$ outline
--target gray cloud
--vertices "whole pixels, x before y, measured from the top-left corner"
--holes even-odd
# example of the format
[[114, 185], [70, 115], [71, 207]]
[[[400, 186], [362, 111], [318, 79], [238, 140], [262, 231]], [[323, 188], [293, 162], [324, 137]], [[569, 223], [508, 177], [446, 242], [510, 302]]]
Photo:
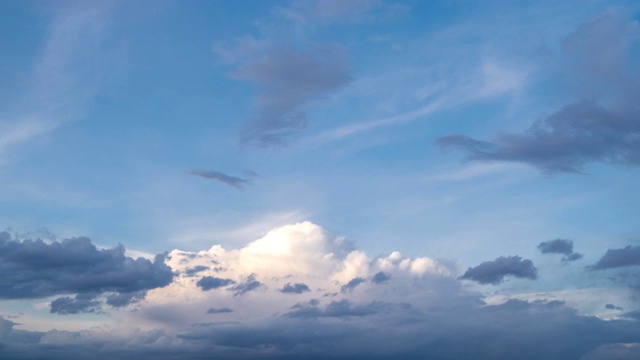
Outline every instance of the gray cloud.
[[50, 307], [50, 312], [53, 313], [62, 314], [95, 313], [100, 311], [102, 303], [96, 299], [97, 294], [79, 294], [74, 297], [76, 298], [66, 297], [58, 298], [51, 302]]
[[611, 310], [616, 310], [623, 311], [623, 308], [616, 306], [613, 304], [607, 304], [606, 303], [605, 308]]
[[374, 275], [371, 281], [376, 284], [380, 284], [389, 280], [390, 280], [391, 276], [388, 274], [382, 271], [380, 271]]
[[261, 93], [255, 100], [256, 112], [249, 118], [248, 123], [243, 130], [241, 138], [242, 143], [265, 147], [284, 144], [286, 138], [305, 128], [307, 123], [306, 109], [312, 101], [329, 94], [343, 87], [351, 81], [344, 49], [337, 46], [318, 46], [311, 50], [300, 50], [288, 47], [274, 46], [257, 47], [251, 57], [233, 73], [235, 77], [255, 83]]
[[244, 295], [246, 293], [254, 290], [263, 285], [261, 283], [255, 279], [255, 274], [250, 274], [243, 282], [238, 284], [230, 289], [231, 290], [235, 291], [234, 296]]
[[200, 287], [205, 291], [222, 287], [235, 283], [233, 280], [208, 276], [204, 276], [195, 284]]
[[523, 260], [520, 256], [509, 256], [505, 257], [501, 256], [493, 261], [484, 262], [477, 266], [472, 268], [470, 267], [459, 279], [474, 280], [481, 284], [499, 284], [507, 276], [512, 276], [517, 278], [538, 279], [537, 270], [530, 259]]
[[146, 295], [146, 291], [136, 291], [138, 292], [121, 293], [117, 293], [109, 295], [106, 300], [107, 304], [113, 307], [122, 307], [132, 303], [135, 303], [143, 299]]
[[201, 265], [199, 265], [192, 268], [187, 268], [185, 272], [186, 275], [191, 276], [192, 276], [202, 271], [209, 269], [209, 267]]
[[572, 79], [580, 100], [570, 102], [558, 110], [535, 121], [531, 127], [522, 133], [501, 133], [491, 141], [481, 141], [459, 134], [451, 134], [437, 139], [436, 144], [444, 150], [457, 150], [466, 153], [466, 161], [496, 161], [517, 162], [529, 164], [548, 174], [565, 172], [580, 173], [586, 164], [592, 162], [640, 166], [640, 109], [637, 105], [640, 98], [640, 76], [636, 59], [632, 54], [632, 49], [639, 44], [640, 33], [637, 21], [630, 20], [618, 14], [611, 12], [586, 23], [567, 38], [563, 45], [569, 65], [566, 74]]
[[327, 317], [340, 318], [359, 317], [377, 314], [383, 312], [387, 312], [397, 308], [401, 308], [406, 310], [411, 308], [411, 304], [393, 304], [379, 301], [375, 301], [365, 304], [354, 304], [346, 299], [336, 301], [332, 301], [322, 309], [318, 307], [319, 301], [299, 303], [291, 307], [291, 310], [285, 315], [291, 318], [314, 318]]
[[191, 171], [190, 170], [189, 174], [201, 177], [218, 181], [222, 183], [240, 190], [244, 190], [245, 186], [251, 183], [250, 179], [245, 179], [232, 176], [223, 173], [218, 171], [212, 170], [195, 169]]
[[356, 277], [348, 282], [348, 283], [342, 286], [341, 287], [341, 293], [346, 293], [350, 292], [354, 289], [360, 284], [365, 281], [365, 279], [358, 277]]
[[582, 258], [582, 254], [576, 253], [573, 252], [573, 241], [566, 239], [557, 239], [539, 243], [538, 247], [542, 254], [564, 254], [562, 261], [567, 262], [574, 261]]
[[283, 287], [280, 291], [280, 292], [285, 293], [302, 294], [301, 293], [310, 291], [309, 287], [306, 284], [302, 283], [296, 283], [294, 284], [288, 283], [283, 286]]
[[225, 307], [226, 308], [209, 308], [206, 313], [209, 314], [216, 314], [225, 313], [229, 313], [233, 312], [233, 310], [229, 308]]
[[573, 253], [573, 241], [566, 239], [557, 239], [543, 242], [538, 245], [538, 249], [544, 254], [551, 253], [570, 255]]
[[[121, 245], [112, 249], [98, 250], [87, 237], [74, 238], [46, 243], [40, 239], [19, 241], [12, 239], [9, 233], [3, 231], [0, 235], [0, 271], [3, 275], [0, 279], [0, 298], [9, 299], [32, 298], [42, 298], [60, 294], [95, 294], [112, 293], [127, 294], [143, 292], [147, 290], [168, 285], [173, 279], [172, 271], [164, 262], [164, 255], [158, 255], [153, 262], [143, 258], [134, 259], [124, 255], [126, 249]], [[68, 298], [64, 300], [59, 299], [53, 302], [62, 309], [66, 306], [80, 306], [88, 300], [84, 295], [74, 299]]]
[[599, 270], [631, 266], [640, 265], [640, 246], [633, 246], [635, 247], [629, 246], [619, 249], [609, 249], [601, 259], [594, 265], [589, 267], [592, 270]]
[[193, 344], [209, 344], [211, 351], [220, 347], [231, 348], [238, 357], [257, 358], [265, 355], [264, 349], [269, 349], [269, 355], [289, 359], [299, 358], [322, 359], [340, 354], [343, 359], [496, 359], [579, 359], [606, 344], [636, 342], [640, 332], [635, 321], [616, 320], [605, 321], [595, 317], [583, 316], [559, 301], [533, 301], [510, 300], [503, 304], [490, 306], [470, 305], [456, 305], [440, 306], [424, 312], [399, 304], [376, 302], [360, 304], [345, 300], [332, 302], [324, 307], [309, 303], [299, 303], [282, 317], [274, 317], [267, 323], [257, 327], [240, 324], [197, 324], [181, 334], [180, 338]]

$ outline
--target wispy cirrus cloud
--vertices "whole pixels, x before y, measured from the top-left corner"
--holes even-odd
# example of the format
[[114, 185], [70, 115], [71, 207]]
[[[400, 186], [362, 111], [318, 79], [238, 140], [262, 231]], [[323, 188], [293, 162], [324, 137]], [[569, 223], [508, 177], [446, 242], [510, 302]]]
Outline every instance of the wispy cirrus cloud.
[[96, 93], [103, 74], [104, 60], [98, 60], [102, 52], [99, 46], [109, 11], [107, 4], [86, 4], [73, 9], [63, 6], [56, 10], [56, 15], [49, 26], [48, 37], [35, 61], [32, 71], [17, 104], [6, 112], [0, 126], [0, 154], [5, 153], [10, 148], [37, 136], [49, 133], [65, 123], [79, 119], [86, 112], [92, 98]]

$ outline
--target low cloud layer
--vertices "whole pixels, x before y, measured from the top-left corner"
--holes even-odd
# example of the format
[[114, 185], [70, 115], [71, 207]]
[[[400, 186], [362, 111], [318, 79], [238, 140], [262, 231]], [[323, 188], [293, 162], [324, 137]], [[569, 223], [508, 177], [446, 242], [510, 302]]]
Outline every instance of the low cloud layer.
[[[123, 356], [141, 359], [258, 358], [300, 358], [321, 359], [341, 354], [341, 358], [416, 359], [420, 358], [465, 359], [517, 358], [522, 359], [575, 359], [615, 351], [627, 355], [618, 345], [635, 342], [640, 336], [634, 309], [623, 314], [623, 319], [607, 321], [580, 314], [561, 301], [540, 299], [526, 301], [507, 298], [505, 302], [487, 304], [482, 295], [466, 290], [454, 270], [428, 257], [408, 258], [397, 252], [372, 259], [343, 238], [331, 235], [315, 224], [304, 222], [280, 227], [239, 249], [227, 250], [218, 245], [198, 252], [174, 250], [167, 255], [166, 262], [176, 275], [170, 285], [149, 290], [144, 299], [138, 298], [134, 312], [117, 309], [120, 327], [99, 327], [77, 331], [52, 330], [44, 332], [17, 330], [17, 321], [0, 316], [0, 346], [8, 358], [40, 358], [63, 359], [78, 357], [99, 360]], [[498, 283], [508, 276], [535, 279], [537, 272], [530, 260], [511, 256], [501, 257], [468, 270], [463, 277], [483, 283]], [[98, 298], [92, 291], [59, 297], [51, 311], [68, 315], [101, 311], [93, 302]]]
[[165, 286], [172, 282], [173, 274], [171, 268], [164, 263], [164, 256], [158, 255], [153, 262], [143, 258], [134, 259], [125, 255], [125, 247], [120, 245], [112, 249], [98, 250], [87, 237], [72, 238], [48, 243], [41, 240], [14, 240], [8, 232], [1, 232], [0, 237], [0, 271], [3, 275], [0, 279], [0, 299], [19, 299], [44, 298], [57, 295], [77, 294], [76, 298], [62, 297], [52, 302], [50, 311], [60, 313], [74, 313], [98, 308], [100, 301], [93, 299], [101, 295], [109, 296], [108, 303], [118, 306], [128, 303], [148, 290]]
[[492, 261], [484, 262], [474, 268], [469, 268], [459, 279], [473, 280], [481, 284], [492, 284], [496, 285], [503, 281], [505, 277], [510, 276], [518, 278], [523, 278], [533, 280], [538, 279], [537, 270], [532, 261], [527, 259], [523, 260], [520, 256], [502, 256]]

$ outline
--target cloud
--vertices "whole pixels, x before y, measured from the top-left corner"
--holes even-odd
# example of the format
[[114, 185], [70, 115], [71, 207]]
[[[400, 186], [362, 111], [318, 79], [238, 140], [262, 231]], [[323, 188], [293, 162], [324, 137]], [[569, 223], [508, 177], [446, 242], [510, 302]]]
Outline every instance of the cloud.
[[606, 309], [611, 310], [616, 310], [623, 311], [623, 308], [616, 306], [613, 304], [606, 304], [605, 307]]
[[62, 4], [57, 10], [46, 32], [48, 36], [42, 45], [33, 67], [30, 72], [16, 107], [5, 109], [0, 127], [0, 155], [4, 155], [11, 148], [38, 136], [52, 132], [64, 124], [82, 118], [92, 97], [97, 93], [97, 88], [108, 69], [108, 56], [103, 48], [103, 35], [110, 5], [93, 3], [71, 8]]
[[233, 310], [225, 307], [226, 308], [210, 308], [205, 312], [208, 314], [214, 314], [229, 313], [233, 312]]
[[348, 283], [344, 285], [340, 288], [341, 293], [345, 293], [353, 291], [357, 286], [365, 281], [365, 279], [358, 277], [356, 277], [348, 282]]
[[[242, 53], [246, 55], [232, 75], [236, 78], [254, 83], [259, 90], [259, 94], [255, 99], [255, 113], [249, 117], [241, 135], [241, 143], [263, 147], [284, 144], [286, 139], [305, 128], [308, 120], [306, 110], [313, 101], [337, 91], [351, 81], [344, 48], [334, 45], [316, 46], [312, 49], [304, 50], [286, 46], [244, 41], [236, 45], [244, 49], [231, 51], [231, 53]], [[230, 50], [218, 50], [223, 57]]]
[[204, 276], [195, 284], [200, 287], [201, 287], [203, 291], [207, 291], [213, 289], [226, 286], [235, 283], [233, 280], [220, 278], [209, 276]]
[[294, 283], [296, 284], [286, 283], [280, 291], [283, 293], [301, 294], [301, 293], [310, 291], [309, 287], [306, 284], [302, 283]]
[[566, 239], [557, 239], [539, 243], [538, 248], [542, 254], [547, 254], [551, 253], [560, 254], [564, 254], [562, 260], [565, 262], [574, 261], [582, 258], [582, 254], [576, 253], [573, 252], [573, 241]]
[[66, 297], [58, 298], [51, 302], [50, 307], [50, 313], [66, 314], [93, 313], [100, 311], [101, 306], [101, 302], [96, 299], [97, 294], [79, 294], [74, 297], [76, 298]]
[[263, 285], [263, 284], [256, 280], [256, 274], [251, 274], [242, 282], [229, 289], [234, 291], [234, 296], [244, 295], [248, 292], [252, 291]]
[[629, 246], [619, 249], [609, 249], [601, 259], [595, 264], [589, 267], [592, 270], [600, 270], [624, 267], [638, 265], [640, 265], [640, 246]]
[[98, 250], [87, 237], [72, 238], [46, 243], [40, 239], [19, 241], [11, 238], [9, 233], [3, 231], [0, 235], [0, 271], [3, 275], [0, 279], [0, 298], [8, 299], [43, 298], [60, 294], [80, 294], [75, 298], [62, 298], [52, 302], [52, 310], [57, 309], [67, 313], [74, 313], [63, 309], [81, 309], [83, 305], [92, 306], [89, 294], [133, 294], [129, 298], [139, 297], [141, 292], [168, 285], [174, 277], [171, 269], [164, 263], [164, 255], [158, 255], [153, 262], [143, 258], [134, 259], [125, 256], [125, 247], [120, 245], [112, 249]]
[[381, 271], [377, 273], [376, 273], [372, 279], [371, 281], [376, 284], [380, 284], [387, 281], [391, 279], [391, 276], [386, 273], [382, 271]]
[[632, 49], [640, 43], [640, 33], [637, 21], [630, 20], [615, 12], [610, 12], [584, 24], [564, 41], [565, 56], [570, 64], [567, 76], [574, 79], [579, 99], [566, 104], [554, 112], [535, 121], [531, 127], [522, 133], [501, 133], [491, 141], [483, 141], [459, 134], [450, 134], [440, 138], [435, 142], [442, 150], [455, 150], [465, 152], [467, 161], [496, 162], [520, 162], [536, 167], [543, 173], [581, 173], [584, 166], [592, 162], [640, 166], [640, 109], [637, 105], [640, 92], [640, 78]]
[[[239, 249], [227, 250], [218, 245], [197, 252], [173, 250], [165, 257], [175, 274], [173, 281], [165, 287], [148, 290], [145, 300], [137, 302], [135, 311], [106, 309], [117, 312], [119, 329], [102, 326], [76, 331], [31, 332], [17, 329], [14, 322], [0, 318], [0, 331], [3, 355], [9, 358], [86, 358], [100, 360], [118, 356], [145, 359], [262, 358], [299, 358], [322, 359], [338, 354], [345, 359], [380, 358], [490, 359], [503, 358], [534, 359], [574, 359], [593, 352], [606, 345], [632, 342], [640, 336], [640, 329], [633, 318], [605, 321], [595, 317], [582, 315], [560, 300], [525, 301], [506, 298], [507, 302], [487, 305], [482, 295], [465, 288], [450, 269], [427, 257], [407, 258], [396, 252], [372, 259], [342, 238], [330, 234], [315, 224], [304, 222], [280, 227]], [[516, 257], [503, 257], [489, 263], [498, 264], [513, 262], [512, 266], [497, 266], [502, 274], [484, 272], [484, 278], [499, 281], [505, 276], [530, 272], [526, 260]], [[205, 291], [186, 270], [201, 267], [207, 267], [198, 271], [201, 276], [235, 281], [236, 285], [224, 291]], [[65, 300], [66, 311], [84, 311], [92, 307], [82, 307], [81, 300], [91, 301], [92, 293]], [[358, 282], [358, 291], [338, 291], [356, 279], [372, 279]], [[286, 288], [303, 289], [303, 285], [309, 289], [294, 295], [281, 291]], [[393, 279], [383, 286], [376, 285], [375, 278]]]
[[524, 278], [534, 280], [538, 277], [536, 268], [530, 259], [523, 260], [520, 256], [502, 256], [492, 261], [484, 262], [477, 266], [472, 268], [471, 267], [459, 278], [476, 281], [481, 284], [492, 284], [496, 285], [503, 281], [506, 276], [512, 276], [518, 278]]
[[211, 170], [193, 169], [189, 174], [209, 179], [215, 180], [240, 190], [244, 190], [245, 186], [251, 183], [250, 179], [245, 179], [232, 176], [223, 173], [218, 171]]

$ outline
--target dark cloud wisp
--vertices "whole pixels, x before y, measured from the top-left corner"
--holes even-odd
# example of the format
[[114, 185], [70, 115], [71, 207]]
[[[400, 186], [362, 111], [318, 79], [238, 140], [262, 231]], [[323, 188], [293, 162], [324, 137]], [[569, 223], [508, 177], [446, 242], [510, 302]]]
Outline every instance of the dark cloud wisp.
[[472, 268], [470, 267], [459, 279], [473, 280], [481, 284], [498, 284], [503, 281], [505, 277], [510, 276], [518, 278], [524, 278], [534, 280], [538, 278], [537, 270], [532, 261], [527, 259], [523, 260], [520, 256], [502, 256], [492, 261], [484, 262], [477, 266]]
[[577, 260], [582, 258], [582, 254], [577, 253], [573, 252], [573, 241], [566, 239], [554, 239], [556, 240], [551, 240], [540, 243], [537, 248], [541, 251], [542, 254], [561, 254], [566, 255], [561, 259], [565, 262], [568, 262]]
[[567, 103], [551, 114], [543, 116], [522, 133], [500, 133], [491, 141], [483, 141], [459, 134], [451, 134], [440, 138], [435, 142], [442, 150], [457, 150], [466, 154], [465, 160], [489, 162], [496, 161], [524, 163], [535, 167], [544, 173], [581, 173], [585, 165], [593, 162], [639, 166], [640, 159], [640, 75], [637, 57], [633, 49], [640, 45], [640, 28], [637, 21], [626, 18], [614, 12], [609, 12], [582, 25], [563, 42], [564, 56], [569, 65], [566, 74], [569, 82], [573, 81], [577, 90], [575, 100]]
[[308, 120], [306, 110], [311, 101], [330, 94], [348, 84], [351, 80], [344, 50], [337, 46], [318, 46], [311, 51], [279, 46], [268, 46], [234, 71], [234, 76], [255, 83], [261, 93], [256, 99], [256, 112], [249, 120], [242, 133], [241, 143], [265, 147], [284, 144], [286, 138], [305, 128]]
[[601, 259], [595, 264], [589, 267], [592, 270], [600, 270], [624, 267], [638, 265], [640, 265], [640, 246], [629, 246], [619, 249], [609, 249]]
[[195, 169], [191, 171], [190, 170], [189, 174], [200, 177], [217, 181], [240, 190], [242, 190], [251, 183], [251, 180], [232, 176], [218, 171], [212, 170]]
[[209, 276], [204, 276], [195, 284], [200, 287], [203, 291], [207, 291], [212, 289], [216, 289], [222, 287], [235, 283], [233, 280], [229, 279], [220, 278]]

